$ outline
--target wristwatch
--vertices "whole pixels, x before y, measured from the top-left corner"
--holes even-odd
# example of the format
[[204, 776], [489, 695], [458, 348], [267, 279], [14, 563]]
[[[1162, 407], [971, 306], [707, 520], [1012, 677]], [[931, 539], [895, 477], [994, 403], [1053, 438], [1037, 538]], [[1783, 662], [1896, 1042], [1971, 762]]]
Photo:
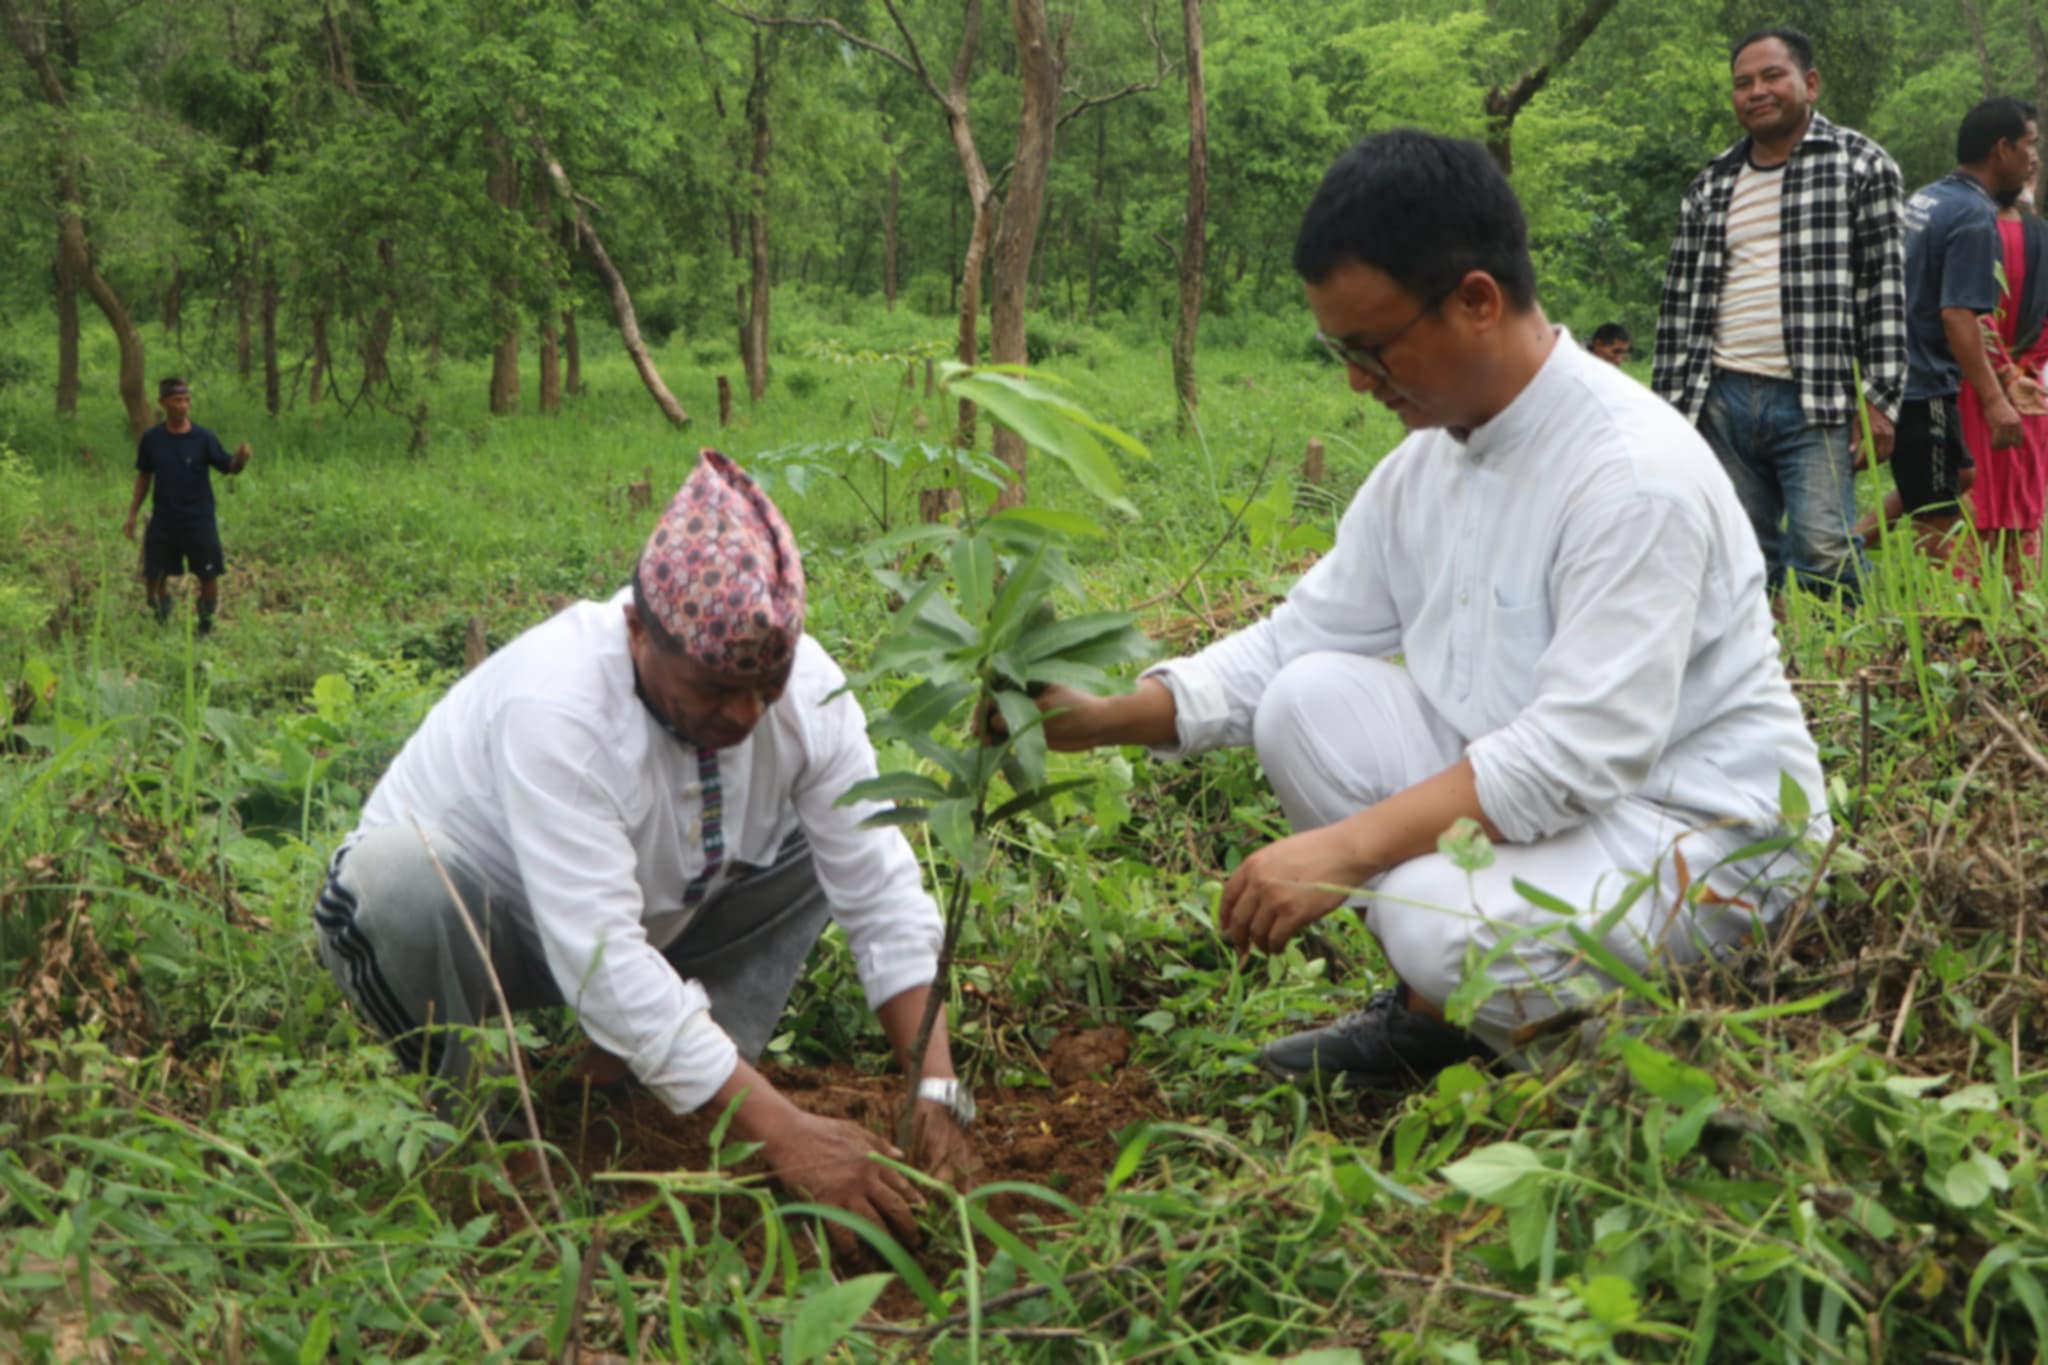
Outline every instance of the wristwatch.
[[928, 1078], [920, 1079], [917, 1089], [917, 1099], [940, 1104], [946, 1108], [960, 1127], [965, 1128], [971, 1126], [975, 1118], [976, 1108], [971, 1090], [957, 1079]]

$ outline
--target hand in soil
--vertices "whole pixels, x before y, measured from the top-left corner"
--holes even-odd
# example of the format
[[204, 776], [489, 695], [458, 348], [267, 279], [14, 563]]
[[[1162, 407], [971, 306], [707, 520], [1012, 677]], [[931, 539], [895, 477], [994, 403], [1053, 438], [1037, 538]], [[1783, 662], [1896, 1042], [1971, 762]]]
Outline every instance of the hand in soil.
[[[916, 1246], [921, 1237], [914, 1213], [925, 1203], [904, 1175], [872, 1159], [875, 1152], [899, 1161], [904, 1159], [900, 1149], [864, 1127], [850, 1121], [806, 1115], [795, 1128], [767, 1142], [762, 1153], [777, 1180], [787, 1188], [815, 1202], [838, 1207], [874, 1223], [908, 1246]], [[858, 1247], [851, 1233], [838, 1224], [828, 1224], [828, 1236], [837, 1255], [850, 1258]]]
[[913, 1140], [913, 1163], [920, 1169], [962, 1191], [972, 1188], [979, 1163], [969, 1133], [960, 1126], [946, 1106], [929, 1101], [920, 1101], [917, 1107]]
[[1241, 962], [1254, 947], [1266, 952], [1277, 952], [1294, 934], [1344, 902], [1344, 890], [1357, 881], [1342, 845], [1326, 830], [1307, 831], [1275, 842], [1247, 857], [1226, 883], [1219, 904], [1219, 930], [1236, 949]]

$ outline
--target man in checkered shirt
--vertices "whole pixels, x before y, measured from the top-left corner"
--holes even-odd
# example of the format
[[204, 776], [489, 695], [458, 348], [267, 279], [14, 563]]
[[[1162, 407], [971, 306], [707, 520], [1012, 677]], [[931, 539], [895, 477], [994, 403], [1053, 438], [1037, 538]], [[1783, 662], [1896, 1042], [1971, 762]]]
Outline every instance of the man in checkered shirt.
[[1731, 53], [1733, 108], [1747, 135], [1709, 164], [1687, 191], [1667, 270], [1656, 340], [1652, 387], [1696, 424], [1725, 466], [1755, 529], [1775, 590], [1789, 573], [1801, 587], [1853, 601], [1864, 560], [1853, 532], [1859, 368], [1876, 458], [1889, 456], [1906, 370], [1901, 176], [1894, 161], [1868, 137], [1830, 122], [1813, 107], [1820, 83], [1810, 39], [1796, 30], [1774, 27], [1742, 37]]

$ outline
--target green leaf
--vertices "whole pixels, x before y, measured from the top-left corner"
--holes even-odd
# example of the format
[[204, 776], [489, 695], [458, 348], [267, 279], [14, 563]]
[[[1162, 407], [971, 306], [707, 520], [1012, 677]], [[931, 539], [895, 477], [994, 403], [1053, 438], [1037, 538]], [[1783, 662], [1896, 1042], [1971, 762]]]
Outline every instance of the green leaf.
[[1129, 628], [1134, 618], [1126, 612], [1096, 612], [1062, 619], [1024, 631], [1015, 645], [1015, 654], [1027, 663], [1070, 654], [1087, 645], [1099, 642]]
[[962, 874], [970, 877], [978, 875], [978, 859], [975, 855], [976, 842], [973, 821], [975, 803], [971, 798], [960, 797], [944, 801], [931, 808], [931, 823], [933, 834], [947, 854], [954, 860]]
[[1508, 1213], [1508, 1235], [1509, 1249], [1518, 1270], [1525, 1270], [1536, 1262], [1541, 1252], [1543, 1242], [1552, 1225], [1552, 1213], [1546, 1200], [1530, 1199], [1516, 1204]]
[[1022, 692], [1002, 690], [995, 693], [994, 700], [1009, 734], [1008, 748], [1021, 772], [1018, 795], [1044, 785], [1048, 761], [1048, 748], [1043, 729], [1043, 714], [1033, 700]]
[[1033, 532], [1062, 537], [1102, 538], [1108, 533], [1099, 523], [1082, 514], [1065, 510], [1026, 505], [1005, 509], [990, 518], [991, 529], [1026, 527]]
[[1156, 1130], [1149, 1124], [1140, 1129], [1122, 1149], [1105, 1182], [1105, 1194], [1114, 1193], [1136, 1172], [1144, 1157]]
[[1490, 1203], [1511, 1206], [1537, 1194], [1537, 1182], [1529, 1178], [1548, 1172], [1538, 1153], [1521, 1143], [1512, 1141], [1489, 1144], [1444, 1167], [1442, 1173], [1453, 1185], [1473, 1197]]
[[1038, 451], [1061, 461], [1090, 493], [1128, 516], [1136, 517], [1137, 509], [1124, 497], [1121, 477], [1096, 432], [1103, 424], [1076, 418], [1077, 409], [1065, 408], [1049, 399], [1046, 393], [1011, 376], [969, 371], [949, 380], [948, 387], [954, 396], [972, 401]]
[[945, 799], [948, 794], [945, 788], [929, 777], [911, 772], [889, 772], [856, 783], [838, 798], [834, 805], [841, 807], [872, 801], [888, 802], [907, 801], [937, 801]]
[[964, 614], [970, 620], [982, 620], [988, 618], [995, 594], [994, 579], [995, 567], [993, 546], [985, 537], [967, 536], [954, 543], [951, 557], [954, 580]]
[[869, 1274], [832, 1284], [807, 1296], [799, 1305], [782, 1339], [784, 1365], [803, 1365], [820, 1358], [842, 1342], [858, 1321], [868, 1313], [892, 1277], [885, 1272]]
[[925, 735], [952, 716], [955, 710], [978, 689], [971, 680], [961, 679], [941, 683], [927, 678], [900, 696], [885, 715], [870, 727], [871, 736], [877, 740], [906, 739], [914, 735]]
[[1468, 817], [1460, 817], [1440, 836], [1437, 843], [1438, 851], [1455, 867], [1469, 874], [1484, 870], [1495, 863], [1495, 855], [1493, 845], [1478, 821]]
[[1720, 1108], [1719, 1094], [1709, 1094], [1687, 1109], [1663, 1132], [1662, 1147], [1665, 1157], [1675, 1160], [1688, 1154], [1696, 1147], [1706, 1124]]
[[774, 1215], [782, 1219], [814, 1217], [846, 1227], [865, 1242], [889, 1265], [931, 1314], [942, 1317], [948, 1310], [946, 1301], [941, 1298], [926, 1274], [892, 1237], [867, 1220], [837, 1207], [812, 1203], [795, 1203], [779, 1206]]
[[1623, 1327], [1634, 1323], [1640, 1315], [1640, 1304], [1633, 1286], [1629, 1281], [1615, 1274], [1600, 1274], [1587, 1281], [1579, 1292], [1579, 1297], [1595, 1319], [1611, 1327]]
[[1064, 793], [1092, 785], [1096, 779], [1089, 777], [1062, 780], [1022, 793], [1005, 802], [990, 813], [987, 822], [991, 826], [999, 824], [1047, 802]]
[[309, 1327], [300, 1348], [298, 1358], [300, 1365], [313, 1365], [326, 1359], [334, 1335], [334, 1326], [330, 1312], [322, 1307]]
[[1802, 830], [1808, 825], [1811, 813], [1809, 800], [1804, 790], [1787, 771], [1781, 771], [1779, 799], [1781, 816], [1788, 827], [1795, 830]]
[[1936, 1192], [1953, 1207], [1960, 1209], [1975, 1208], [1988, 1200], [1992, 1192], [1992, 1183], [1983, 1168], [1976, 1161], [1965, 1159], [1950, 1166], [1937, 1187]]
[[1653, 1095], [1679, 1109], [1687, 1110], [1717, 1097], [1718, 1088], [1712, 1076], [1704, 1071], [1681, 1062], [1630, 1035], [1617, 1035], [1617, 1048], [1636, 1082]]

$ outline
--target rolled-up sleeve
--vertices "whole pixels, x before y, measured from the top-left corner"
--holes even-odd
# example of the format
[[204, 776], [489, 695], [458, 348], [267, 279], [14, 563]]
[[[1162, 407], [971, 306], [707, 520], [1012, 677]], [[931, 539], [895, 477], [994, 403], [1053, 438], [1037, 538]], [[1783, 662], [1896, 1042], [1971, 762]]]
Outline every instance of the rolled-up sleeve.
[[643, 900], [623, 813], [610, 792], [628, 789], [615, 757], [589, 730], [553, 708], [523, 702], [507, 707], [494, 724], [494, 755], [510, 841], [546, 963], [564, 1000], [578, 1010], [580, 1025], [594, 1043], [624, 1060], [640, 1080], [676, 1113], [690, 1112], [709, 1101], [738, 1065], [737, 1047], [711, 1016], [708, 996], [699, 984], [683, 979], [647, 939], [641, 920]]
[[1533, 699], [1507, 724], [1474, 740], [1468, 747], [1481, 807], [1509, 842], [1528, 843], [1580, 824], [1641, 787], [1672, 739], [1699, 608], [1714, 563], [1707, 516], [1681, 495], [1616, 494], [1581, 507], [1565, 531], [1549, 581], [1556, 628], [1537, 665]]
[[[1256, 707], [1273, 677], [1291, 660], [1314, 651], [1339, 651], [1387, 658], [1400, 650], [1400, 624], [1381, 551], [1385, 542], [1372, 525], [1376, 507], [1389, 499], [1367, 499], [1370, 478], [1340, 522], [1334, 546], [1295, 585], [1274, 613], [1188, 657], [1154, 666], [1142, 676], [1158, 678], [1174, 694], [1177, 743], [1152, 749], [1155, 757], [1177, 760], [1217, 748], [1250, 744]], [[1392, 476], [1399, 450], [1376, 470], [1373, 479]]]
[[850, 787], [876, 775], [877, 765], [861, 707], [850, 692], [842, 692], [806, 709], [802, 720], [808, 757], [793, 794], [798, 819], [810, 845], [817, 876], [835, 920], [845, 932], [869, 1007], [877, 1007], [904, 991], [934, 981], [943, 925], [936, 905], [923, 886], [922, 869], [903, 832], [892, 827], [866, 828], [861, 822], [888, 808], [885, 803], [867, 802], [841, 807], [835, 803]]

